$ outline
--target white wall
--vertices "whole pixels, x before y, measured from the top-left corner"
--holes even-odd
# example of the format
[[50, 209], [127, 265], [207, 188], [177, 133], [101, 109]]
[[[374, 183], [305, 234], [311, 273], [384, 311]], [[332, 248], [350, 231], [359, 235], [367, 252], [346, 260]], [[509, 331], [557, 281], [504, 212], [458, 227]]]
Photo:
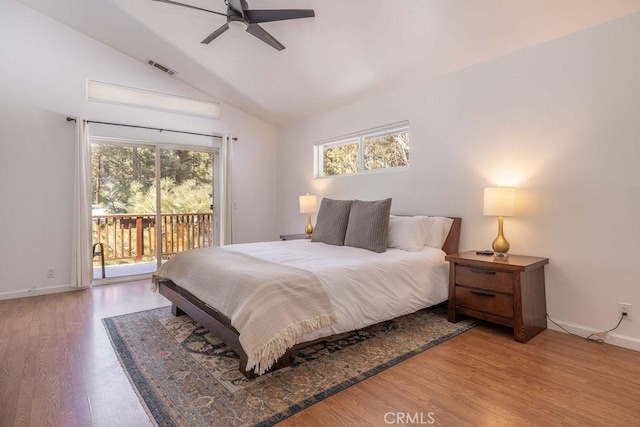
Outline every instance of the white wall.
[[[85, 97], [85, 79], [103, 81], [207, 100], [205, 95], [183, 83], [69, 28], [12, 0], [3, 0], [0, 4], [0, 61], [3, 65], [0, 75], [0, 218], [0, 298], [20, 296], [28, 289], [63, 288], [70, 283], [74, 124], [65, 121], [65, 117], [81, 115], [88, 119], [159, 127], [205, 133], [231, 133], [238, 137], [234, 150], [233, 188], [236, 207], [234, 218], [235, 242], [277, 239], [276, 176], [276, 129], [228, 105], [222, 104], [222, 120], [211, 120], [120, 106], [86, 102]], [[209, 139], [184, 137], [183, 142], [203, 145], [212, 144]], [[56, 278], [46, 279], [47, 268], [55, 268]], [[149, 133], [150, 138], [155, 138], [158, 133]], [[259, 215], [253, 208], [260, 205]]]
[[[631, 303], [640, 314], [640, 266], [638, 248], [640, 241], [640, 77], [640, 15], [634, 15], [431, 80], [395, 91], [279, 129], [278, 139], [280, 232], [302, 232], [306, 216], [298, 213], [297, 196], [306, 192], [338, 198], [376, 199], [393, 196], [392, 212], [408, 214], [423, 213], [463, 217], [461, 250], [489, 248], [496, 233], [496, 219], [482, 216], [483, 186], [512, 185], [519, 187], [519, 216], [505, 219], [505, 233], [512, 245], [511, 253], [550, 257], [547, 269], [547, 308], [551, 317], [583, 334], [614, 327], [618, 319], [617, 302]], [[411, 163], [409, 172], [313, 179], [313, 141], [408, 119], [410, 123]], [[640, 315], [634, 321], [625, 321], [616, 332], [613, 343], [640, 349]]]

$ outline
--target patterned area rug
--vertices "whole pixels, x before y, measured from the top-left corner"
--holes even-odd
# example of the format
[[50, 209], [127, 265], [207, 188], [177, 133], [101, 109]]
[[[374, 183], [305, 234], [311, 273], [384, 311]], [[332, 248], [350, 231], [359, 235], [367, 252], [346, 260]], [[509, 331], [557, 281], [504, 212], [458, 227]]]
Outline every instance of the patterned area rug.
[[418, 312], [360, 330], [347, 333], [302, 349], [297, 352], [292, 366], [248, 381], [238, 370], [238, 355], [187, 316], [173, 317], [168, 307], [103, 319], [110, 338], [123, 367], [147, 411], [159, 426], [211, 425], [224, 426], [248, 425], [269, 426], [321, 400], [425, 350], [441, 343], [475, 326], [474, 321], [464, 321], [454, 324], [447, 321], [445, 306], [418, 311]]

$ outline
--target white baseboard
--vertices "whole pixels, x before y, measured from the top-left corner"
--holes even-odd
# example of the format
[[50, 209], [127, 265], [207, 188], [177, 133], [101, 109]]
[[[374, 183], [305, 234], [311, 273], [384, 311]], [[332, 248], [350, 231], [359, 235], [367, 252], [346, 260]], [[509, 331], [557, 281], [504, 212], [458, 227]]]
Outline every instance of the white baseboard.
[[83, 289], [83, 288], [74, 287], [70, 285], [59, 285], [39, 288], [35, 287], [31, 289], [27, 290], [14, 291], [4, 292], [0, 293], [0, 300], [16, 299], [19, 298], [50, 294], [72, 291]]
[[[611, 339], [605, 340], [605, 344], [613, 345], [637, 351], [640, 351], [640, 339], [612, 332], [611, 334]], [[558, 324], [560, 325], [568, 331], [574, 334], [581, 336], [586, 337], [594, 333], [601, 332], [601, 330], [596, 330], [580, 325], [554, 320]], [[561, 328], [551, 322], [547, 322], [549, 329], [565, 333]]]
[[[30, 297], [79, 290], [89, 288], [80, 288], [66, 284], [47, 287], [35, 287], [30, 289], [24, 290], [4, 292], [0, 292], [0, 300], [17, 299], [17, 298]], [[96, 286], [135, 281], [142, 280], [149, 280], [150, 283], [151, 273], [146, 273], [142, 274], [103, 279], [98, 279], [93, 281], [92, 286]]]

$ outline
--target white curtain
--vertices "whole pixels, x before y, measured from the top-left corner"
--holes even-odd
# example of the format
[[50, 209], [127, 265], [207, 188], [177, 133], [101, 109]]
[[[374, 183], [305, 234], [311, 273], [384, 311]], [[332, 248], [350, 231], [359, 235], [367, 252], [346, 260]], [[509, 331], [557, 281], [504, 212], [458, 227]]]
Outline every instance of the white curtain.
[[92, 254], [91, 189], [91, 165], [90, 148], [88, 134], [88, 125], [81, 117], [77, 117], [76, 122], [75, 151], [74, 184], [72, 251], [72, 267], [71, 282], [74, 287], [86, 287], [91, 286], [93, 277]]
[[225, 135], [222, 140], [220, 169], [221, 189], [221, 195], [220, 199], [222, 204], [220, 211], [220, 232], [221, 236], [220, 243], [221, 246], [233, 243], [233, 204], [231, 192], [233, 145], [232, 147], [233, 137], [229, 135]]

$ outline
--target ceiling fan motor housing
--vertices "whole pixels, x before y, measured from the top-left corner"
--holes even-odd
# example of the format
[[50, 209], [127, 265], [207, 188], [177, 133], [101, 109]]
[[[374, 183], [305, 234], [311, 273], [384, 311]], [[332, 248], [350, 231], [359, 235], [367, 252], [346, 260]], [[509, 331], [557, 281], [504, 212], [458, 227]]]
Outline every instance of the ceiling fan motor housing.
[[230, 9], [230, 14], [228, 15], [227, 22], [230, 28], [235, 29], [239, 29], [243, 31], [247, 29], [249, 25], [249, 21], [245, 18], [238, 14], [234, 11]]

